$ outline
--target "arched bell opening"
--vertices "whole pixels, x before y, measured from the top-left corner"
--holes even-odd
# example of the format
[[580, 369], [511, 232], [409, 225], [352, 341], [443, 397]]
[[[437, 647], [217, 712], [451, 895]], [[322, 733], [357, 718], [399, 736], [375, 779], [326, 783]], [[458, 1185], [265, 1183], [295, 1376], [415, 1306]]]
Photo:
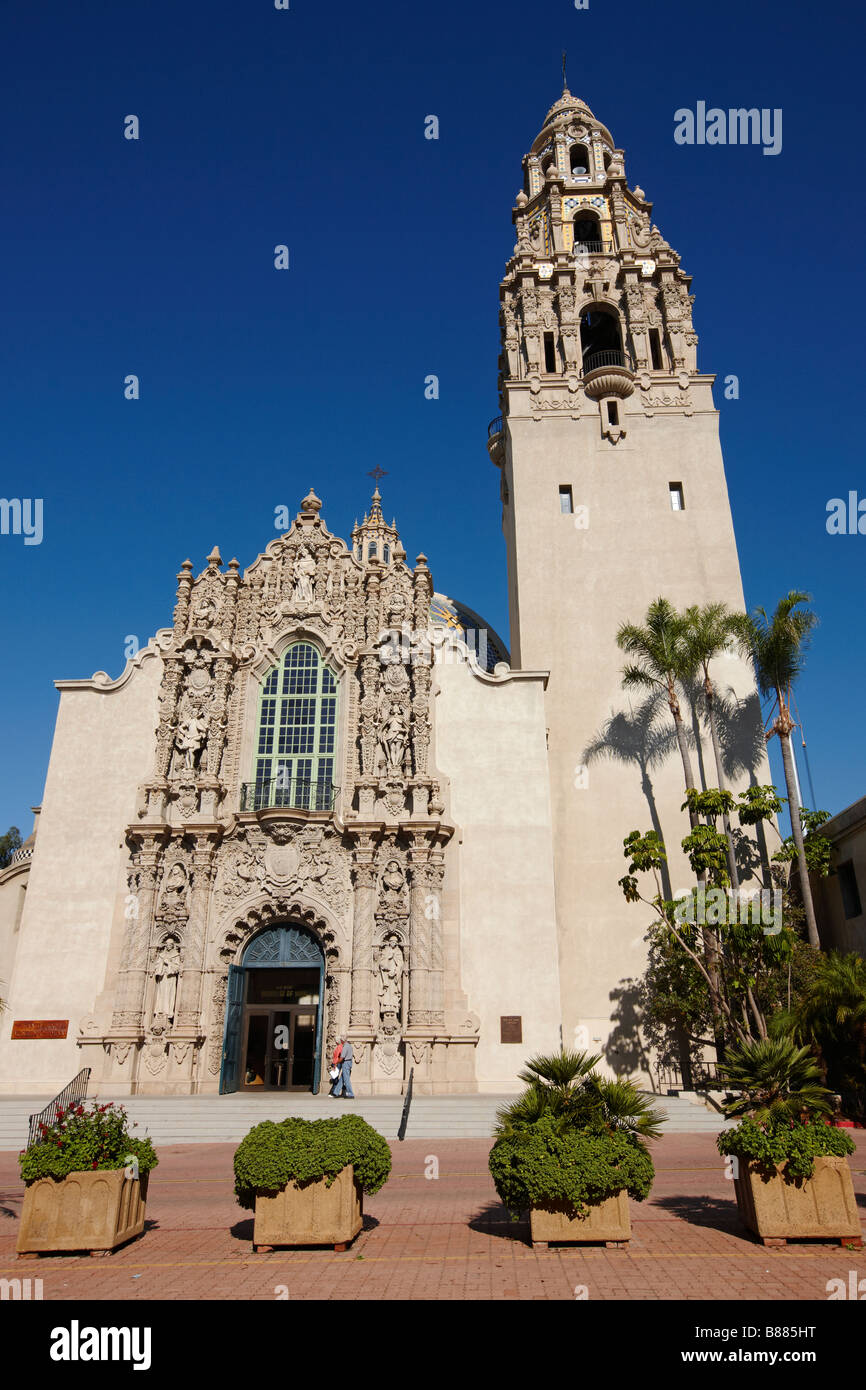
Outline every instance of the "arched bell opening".
[[625, 360], [622, 348], [622, 335], [618, 317], [611, 309], [594, 306], [583, 311], [580, 320], [580, 331], [583, 369], [585, 374], [604, 366], [625, 366]]

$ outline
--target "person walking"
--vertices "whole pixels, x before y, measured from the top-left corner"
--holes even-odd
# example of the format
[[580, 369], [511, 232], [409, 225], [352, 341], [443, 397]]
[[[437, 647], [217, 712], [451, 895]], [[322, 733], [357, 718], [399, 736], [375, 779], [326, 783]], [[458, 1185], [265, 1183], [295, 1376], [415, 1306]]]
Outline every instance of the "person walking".
[[332, 1054], [332, 1061], [329, 1074], [331, 1080], [330, 1093], [332, 1097], [336, 1094], [335, 1088], [340, 1078], [341, 1073], [340, 1066], [343, 1046], [342, 1039], [338, 1039], [337, 1043]]
[[348, 1098], [355, 1098], [351, 1086], [351, 1072], [353, 1060], [353, 1051], [351, 1042], [344, 1036], [340, 1040], [341, 1045], [340, 1074], [335, 1084], [333, 1094], [336, 1098], [344, 1095]]

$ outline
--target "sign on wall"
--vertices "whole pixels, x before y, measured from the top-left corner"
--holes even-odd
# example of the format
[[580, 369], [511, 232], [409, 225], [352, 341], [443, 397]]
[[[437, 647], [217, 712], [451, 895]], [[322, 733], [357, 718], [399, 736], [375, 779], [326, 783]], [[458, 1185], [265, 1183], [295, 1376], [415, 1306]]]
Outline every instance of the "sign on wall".
[[68, 1031], [69, 1020], [17, 1020], [13, 1022], [11, 1036], [12, 1040], [21, 1039], [66, 1039]]

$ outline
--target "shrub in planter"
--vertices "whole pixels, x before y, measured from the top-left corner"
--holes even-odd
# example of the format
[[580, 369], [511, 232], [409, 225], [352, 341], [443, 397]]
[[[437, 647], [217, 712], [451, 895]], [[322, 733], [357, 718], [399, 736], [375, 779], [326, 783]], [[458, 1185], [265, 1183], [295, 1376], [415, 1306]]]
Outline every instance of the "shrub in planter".
[[363, 1193], [377, 1193], [391, 1172], [391, 1154], [386, 1140], [359, 1116], [347, 1114], [338, 1118], [309, 1121], [292, 1117], [278, 1123], [266, 1121], [254, 1127], [240, 1143], [234, 1157], [235, 1191], [240, 1206], [256, 1211], [253, 1246], [289, 1244], [331, 1244], [343, 1246], [361, 1229]]
[[846, 1156], [856, 1149], [849, 1135], [825, 1121], [833, 1110], [833, 1094], [820, 1084], [820, 1067], [808, 1047], [798, 1048], [789, 1037], [770, 1038], [745, 1043], [729, 1051], [724, 1070], [729, 1082], [742, 1093], [725, 1107], [729, 1114], [743, 1116], [738, 1125], [717, 1137], [719, 1152], [737, 1159], [734, 1180], [740, 1218], [767, 1244], [782, 1244], [790, 1238], [825, 1238], [860, 1245], [862, 1233]]
[[19, 1163], [26, 1188], [18, 1245], [19, 1254], [76, 1249], [109, 1250], [143, 1231], [148, 1175], [159, 1161], [149, 1138], [139, 1139], [130, 1134], [127, 1114], [121, 1105], [92, 1103], [88, 1106], [82, 1103], [58, 1110], [54, 1123], [40, 1125], [36, 1141], [20, 1154]]
[[630, 1081], [604, 1079], [594, 1069], [601, 1058], [580, 1053], [563, 1052], [554, 1056], [533, 1058], [520, 1078], [529, 1084], [521, 1098], [499, 1112], [495, 1141], [489, 1157], [489, 1167], [498, 1195], [514, 1217], [529, 1209], [533, 1244], [553, 1240], [599, 1240], [619, 1244], [630, 1238], [627, 1195], [643, 1201], [650, 1191], [655, 1171], [644, 1139], [658, 1135], [661, 1120]]

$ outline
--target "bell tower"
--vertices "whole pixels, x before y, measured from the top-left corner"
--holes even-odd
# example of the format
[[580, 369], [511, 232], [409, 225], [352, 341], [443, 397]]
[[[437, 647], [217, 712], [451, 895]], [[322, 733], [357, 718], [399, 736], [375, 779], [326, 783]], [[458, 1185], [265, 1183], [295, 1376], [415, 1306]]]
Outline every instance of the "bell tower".
[[[712, 394], [713, 377], [698, 370], [689, 276], [651, 218], [652, 204], [626, 177], [624, 152], [584, 102], [564, 89], [523, 161], [524, 181], [512, 213], [517, 239], [501, 285], [500, 415], [488, 428], [488, 451], [498, 469], [507, 552], [512, 663], [516, 667], [550, 672], [545, 697], [553, 823], [564, 1045], [580, 1040], [618, 1071], [641, 1065], [639, 1057], [618, 1055], [614, 1017], [628, 1005], [621, 992], [644, 968], [646, 920], [625, 902], [617, 881], [626, 871], [622, 841], [631, 830], [660, 829], [668, 845], [674, 889], [688, 887], [692, 875], [678, 847], [686, 830], [682, 765], [649, 730], [642, 697], [622, 692], [616, 631], [624, 620], [642, 623], [651, 600], [665, 595], [678, 609], [719, 599], [738, 610], [745, 606]], [[717, 663], [719, 684], [744, 714], [754, 715], [752, 680], [738, 658], [725, 656]], [[666, 706], [658, 711], [659, 729], [669, 718]], [[727, 784], [735, 790], [739, 774], [733, 769]], [[717, 782], [709, 759], [706, 784]], [[611, 718], [622, 716], [611, 738]]]

